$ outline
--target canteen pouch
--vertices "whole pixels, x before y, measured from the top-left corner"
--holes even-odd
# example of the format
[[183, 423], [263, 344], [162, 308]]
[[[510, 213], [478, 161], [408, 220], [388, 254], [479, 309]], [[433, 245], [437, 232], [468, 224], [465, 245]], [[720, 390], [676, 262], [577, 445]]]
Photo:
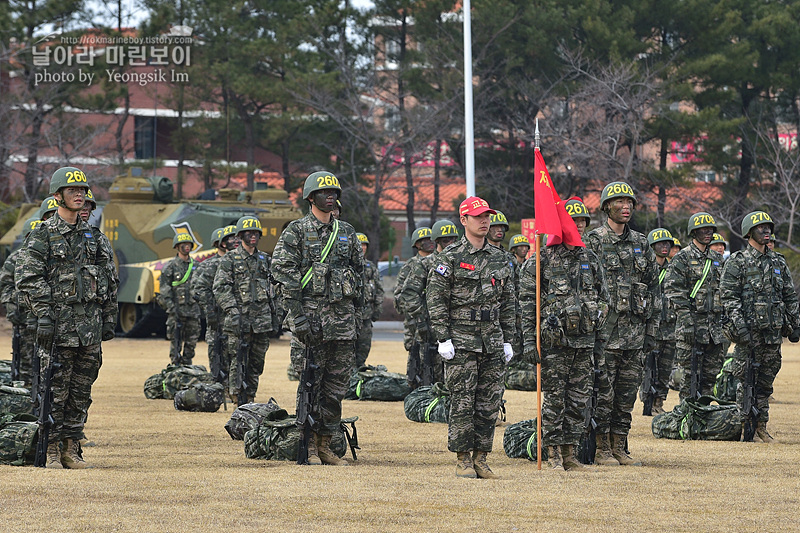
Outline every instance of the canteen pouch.
[[341, 301], [343, 298], [344, 286], [343, 288], [344, 280], [344, 270], [339, 268], [332, 268], [330, 271], [329, 300], [332, 303]]
[[81, 267], [81, 273], [83, 293], [83, 297], [84, 301], [89, 302], [96, 300], [98, 296], [98, 280], [100, 277], [99, 272], [100, 268], [96, 265], [85, 265]]
[[646, 316], [647, 304], [649, 296], [648, 288], [646, 284], [635, 282], [634, 284], [633, 282], [632, 307], [633, 314], [640, 316]]
[[631, 309], [631, 287], [629, 283], [622, 282], [617, 285], [617, 294], [616, 311], [621, 314], [629, 312]]
[[589, 333], [594, 331], [599, 319], [599, 307], [596, 301], [585, 301], [581, 307], [580, 333], [584, 334]]
[[772, 325], [772, 321], [770, 315], [769, 305], [764, 302], [756, 302], [754, 305], [754, 309], [755, 319], [756, 325], [759, 330], [771, 329]]
[[779, 300], [774, 302], [770, 307], [770, 329], [781, 330], [784, 323], [784, 303]]
[[564, 320], [563, 322], [565, 334], [569, 336], [575, 336], [580, 333], [581, 315], [581, 308], [580, 304], [576, 304], [574, 297], [570, 297], [567, 301], [567, 305], [564, 309], [563, 314]]
[[68, 304], [79, 303], [79, 297], [77, 289], [77, 280], [75, 271], [60, 272], [58, 283], [59, 289], [65, 297], [64, 302]]
[[317, 296], [324, 296], [326, 293], [326, 289], [328, 274], [330, 268], [328, 264], [319, 262], [314, 262], [313, 266], [311, 283], [312, 287], [312, 295]]

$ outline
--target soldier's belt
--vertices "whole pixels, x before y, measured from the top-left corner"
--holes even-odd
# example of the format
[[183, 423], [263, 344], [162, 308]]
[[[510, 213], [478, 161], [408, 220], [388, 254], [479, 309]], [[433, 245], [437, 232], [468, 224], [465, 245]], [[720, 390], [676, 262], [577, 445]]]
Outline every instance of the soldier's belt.
[[493, 309], [469, 310], [465, 309], [451, 312], [450, 317], [453, 320], [459, 320], [474, 321], [487, 322], [499, 319], [499, 309]]

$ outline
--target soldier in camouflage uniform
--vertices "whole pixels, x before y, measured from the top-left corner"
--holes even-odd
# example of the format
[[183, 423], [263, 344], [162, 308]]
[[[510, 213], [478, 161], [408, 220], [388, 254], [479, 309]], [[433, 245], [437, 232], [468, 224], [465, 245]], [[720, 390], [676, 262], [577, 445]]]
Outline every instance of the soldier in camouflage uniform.
[[[609, 317], [595, 349], [601, 375], [596, 414], [596, 437], [597, 451], [595, 463], [603, 465], [641, 465], [626, 452], [626, 443], [631, 421], [631, 414], [642, 377], [643, 349], [653, 349], [656, 324], [652, 319], [654, 314], [653, 296], [657, 285], [655, 254], [648, 244], [646, 236], [631, 229], [628, 225], [636, 205], [635, 195], [631, 187], [625, 182], [613, 182], [605, 186], [601, 194], [601, 208], [608, 216], [606, 223], [588, 233], [585, 240], [586, 244], [599, 258], [604, 268], [609, 292]], [[600, 350], [605, 339], [605, 346]]]
[[34, 378], [32, 366], [37, 321], [35, 316], [27, 306], [25, 300], [21, 298], [15, 282], [15, 269], [18, 256], [24, 248], [27, 237], [42, 221], [35, 218], [29, 218], [23, 226], [23, 243], [21, 247], [13, 251], [6, 259], [0, 271], [0, 304], [4, 305], [6, 312], [6, 317], [19, 332], [20, 337], [19, 374], [13, 378], [22, 382], [26, 388], [30, 388]]
[[[584, 432], [584, 411], [591, 396], [594, 372], [593, 354], [596, 337], [608, 313], [608, 297], [603, 270], [596, 255], [586, 248], [563, 244], [546, 247], [540, 254], [541, 295], [542, 299], [541, 362], [536, 345], [536, 257], [526, 260], [520, 274], [520, 301], [525, 357], [535, 363], [541, 363], [542, 390], [544, 394], [542, 410], [542, 444], [547, 447], [550, 467], [557, 470], [579, 470], [588, 468], [576, 459], [575, 450]], [[571, 214], [581, 234], [589, 223], [588, 212], [580, 199], [571, 199]]]
[[193, 298], [197, 301], [206, 320], [206, 334], [205, 339], [207, 343], [209, 366], [213, 375], [219, 380], [221, 373], [227, 376], [229, 362], [226, 358], [226, 347], [222, 346], [220, 355], [215, 353], [221, 322], [220, 310], [217, 305], [213, 290], [213, 283], [220, 261], [227, 251], [227, 246], [222, 242], [227, 230], [228, 243], [235, 235], [235, 225], [215, 229], [211, 234], [209, 241], [213, 247], [217, 247], [217, 253], [213, 256], [206, 259], [200, 263], [191, 279], [191, 290]]
[[[173, 248], [177, 249], [176, 257], [169, 261], [162, 269], [160, 279], [161, 297], [167, 316], [167, 338], [173, 341], [170, 345], [170, 360], [173, 365], [191, 365], [195, 352], [196, 344], [199, 338], [201, 329], [200, 318], [200, 307], [192, 295], [190, 279], [194, 275], [195, 263], [190, 253], [197, 246], [190, 232], [176, 234], [173, 239]], [[180, 339], [175, 339], [177, 325], [180, 321], [181, 326]]]
[[52, 195], [44, 199], [40, 207], [40, 216], [42, 221], [45, 221], [52, 217], [58, 210], [59, 204], [58, 200]]
[[357, 236], [360, 242], [365, 259], [363, 287], [364, 285], [364, 303], [361, 316], [362, 321], [357, 334], [355, 364], [356, 369], [364, 366], [371, 348], [373, 323], [380, 318], [384, 297], [384, 291], [381, 276], [376, 265], [370, 261], [366, 260], [366, 255], [369, 242], [367, 235], [358, 232]]
[[311, 415], [314, 421], [309, 447], [309, 464], [348, 465], [330, 450], [331, 436], [339, 431], [343, 399], [348, 387], [351, 373], [355, 360], [355, 343], [363, 297], [364, 256], [354, 228], [346, 222], [335, 219], [330, 215], [341, 192], [338, 179], [331, 172], [319, 171], [309, 175], [304, 183], [303, 196], [310, 204], [310, 211], [306, 216], [289, 224], [278, 239], [273, 258], [273, 275], [287, 312], [287, 321], [293, 333], [291, 358], [296, 372], [301, 375], [305, 362], [305, 348], [310, 345], [317, 368], [314, 373], [314, 399]]
[[448, 449], [457, 454], [456, 475], [460, 477], [496, 478], [487, 463], [487, 456], [492, 450], [494, 431], [503, 392], [503, 378], [506, 364], [513, 356], [512, 345], [516, 337], [515, 320], [516, 300], [512, 270], [504, 252], [488, 243], [490, 216], [495, 213], [484, 200], [477, 197], [468, 197], [459, 206], [460, 220], [465, 229], [464, 236], [441, 253], [429, 275], [426, 296], [433, 334], [438, 341], [438, 352], [445, 361], [445, 381], [451, 396], [448, 427]]
[[[436, 221], [432, 228], [431, 236], [436, 245], [436, 251], [414, 262], [406, 279], [398, 298], [410, 319], [414, 321], [415, 328], [414, 348], [409, 353], [409, 359], [407, 377], [410, 384], [414, 388], [424, 383], [422, 377], [424, 373], [422, 367], [425, 363], [426, 349], [432, 351], [436, 349], [436, 339], [432, 336], [426, 298], [426, 289], [430, 270], [436, 266], [437, 258], [446, 247], [455, 242], [458, 237], [458, 231], [454, 223], [448, 220]], [[431, 370], [431, 384], [444, 381], [442, 360], [437, 355]]]
[[656, 415], [665, 412], [663, 406], [668, 394], [669, 389], [668, 384], [674, 361], [676, 348], [675, 335], [676, 313], [671, 300], [664, 295], [664, 282], [670, 262], [668, 258], [673, 242], [673, 238], [669, 230], [662, 228], [657, 228], [648, 233], [648, 242], [655, 253], [658, 272], [658, 284], [656, 304], [656, 312], [660, 312], [659, 326], [655, 334], [657, 356], [655, 360], [658, 379], [652, 384], [655, 391], [655, 397], [653, 401], [652, 414]]
[[719, 233], [714, 232], [712, 240], [709, 246], [711, 249], [722, 255], [724, 260], [724, 254], [727, 248], [727, 243], [724, 239], [724, 237]]
[[51, 346], [59, 366], [54, 369], [52, 381], [53, 402], [52, 415], [54, 422], [49, 435], [46, 467], [51, 468], [86, 468], [79, 444], [90, 400], [91, 388], [102, 362], [100, 341], [114, 338], [117, 309], [114, 260], [97, 241], [90, 227], [78, 217], [89, 185], [83, 172], [73, 166], [57, 169], [51, 178], [50, 191], [59, 203], [57, 214], [32, 231], [17, 262], [15, 273], [18, 288], [37, 317], [37, 343], [42, 358], [41, 372], [49, 367]]
[[714, 382], [723, 362], [722, 342], [723, 335], [720, 323], [722, 308], [718, 289], [722, 266], [722, 255], [710, 249], [709, 245], [716, 230], [716, 223], [712, 215], [700, 211], [689, 218], [688, 231], [691, 241], [689, 245], [676, 254], [670, 263], [664, 283], [664, 293], [674, 306], [676, 315], [676, 364], [684, 369], [684, 377], [680, 390], [680, 400], [690, 397], [692, 358], [696, 358], [698, 374], [696, 396], [712, 394]]
[[668, 258], [673, 259], [676, 254], [682, 249], [682, 245], [679, 239], [675, 237], [673, 237], [673, 244], [670, 250]]
[[527, 237], [521, 234], [513, 235], [509, 242], [509, 250], [513, 255], [515, 267], [517, 274], [526, 260], [527, 260], [527, 256], [530, 251], [530, 243]]
[[509, 228], [508, 222], [506, 216], [501, 211], [497, 211], [496, 214], [491, 216], [490, 229], [487, 238], [490, 243], [505, 252], [508, 261], [513, 266], [515, 262], [513, 253], [505, 250], [502, 243], [505, 239], [506, 234]]
[[[224, 255], [220, 261], [213, 282], [213, 292], [223, 320], [223, 332], [228, 338], [226, 359], [230, 361], [229, 374], [229, 391], [231, 398], [236, 398], [239, 405], [254, 402], [265, 361], [265, 354], [269, 347], [269, 335], [280, 327], [274, 303], [274, 290], [272, 285], [271, 262], [269, 255], [257, 249], [262, 233], [262, 227], [258, 218], [248, 215], [240, 218], [237, 222], [235, 231], [240, 241], [240, 246]], [[239, 349], [245, 345], [249, 347], [247, 351]]]
[[774, 443], [773, 439], [766, 429], [769, 418], [769, 398], [773, 391], [773, 382], [781, 366], [781, 346], [782, 336], [787, 336], [791, 342], [800, 342], [800, 311], [797, 294], [784, 256], [768, 248], [767, 243], [773, 240], [774, 223], [769, 215], [761, 210], [747, 214], [742, 222], [741, 231], [743, 237], [748, 239], [748, 246], [730, 255], [724, 266], [720, 283], [721, 300], [729, 320], [728, 329], [731, 340], [735, 342], [733, 375], [740, 381], [737, 387], [737, 404], [742, 411], [746, 363], [751, 351], [755, 352], [755, 359], [760, 365], [755, 376], [756, 405], [760, 413], [756, 433], [764, 443]]

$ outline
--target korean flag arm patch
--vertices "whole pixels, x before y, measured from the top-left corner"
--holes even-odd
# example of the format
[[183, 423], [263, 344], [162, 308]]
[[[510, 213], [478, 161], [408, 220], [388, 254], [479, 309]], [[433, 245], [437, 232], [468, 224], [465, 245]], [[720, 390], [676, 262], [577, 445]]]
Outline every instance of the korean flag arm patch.
[[439, 264], [435, 269], [436, 270], [434, 271], [443, 276], [446, 276], [448, 272], [448, 268], [447, 266], [443, 264]]

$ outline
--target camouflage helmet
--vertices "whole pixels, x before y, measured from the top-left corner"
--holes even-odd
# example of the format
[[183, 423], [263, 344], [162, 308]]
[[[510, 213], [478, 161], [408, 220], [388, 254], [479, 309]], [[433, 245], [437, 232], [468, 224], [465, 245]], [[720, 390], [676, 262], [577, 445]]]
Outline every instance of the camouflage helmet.
[[97, 205], [96, 201], [90, 188], [87, 188], [85, 196], [86, 201], [91, 203], [92, 205], [92, 210], [96, 209]]
[[180, 233], [176, 233], [173, 239], [173, 248], [177, 247], [179, 244], [186, 243], [192, 243], [192, 251], [197, 246], [190, 232], [182, 232]]
[[773, 232], [774, 232], [775, 225], [773, 220], [768, 213], [761, 211], [755, 211], [746, 215], [742, 220], [741, 227], [742, 237], [746, 238], [748, 235], [751, 229], [759, 225], [766, 223], [770, 224]]
[[209, 241], [210, 240], [212, 247], [218, 245], [222, 240], [225, 228], [221, 227], [212, 231]]
[[26, 220], [23, 226], [23, 237], [25, 237], [33, 231], [37, 227], [44, 221], [34, 216]]
[[565, 209], [567, 212], [573, 219], [578, 218], [583, 218], [590, 219], [590, 215], [586, 207], [581, 198], [577, 197], [571, 197], [565, 204]]
[[257, 230], [263, 234], [262, 226], [260, 221], [257, 217], [250, 215], [246, 215], [239, 218], [235, 227], [235, 231], [237, 235], [240, 233], [247, 231], [253, 231]]
[[512, 236], [509, 242], [509, 248], [510, 250], [518, 246], [530, 246], [529, 239], [525, 235], [521, 234], [517, 234]]
[[605, 206], [606, 202], [613, 199], [626, 197], [632, 199], [635, 208], [636, 202], [635, 193], [629, 184], [621, 181], [616, 181], [608, 184], [603, 188], [600, 199], [601, 209]]
[[224, 238], [232, 235], [236, 235], [236, 225], [228, 225], [221, 229], [223, 230], [221, 238], [224, 239]]
[[682, 245], [679, 239], [675, 237], [672, 238], [673, 243], [673, 247], [677, 246], [677, 247], [681, 248], [682, 246]]
[[40, 209], [40, 217], [43, 221], [46, 213], [54, 212], [58, 210], [59, 204], [57, 200], [53, 196], [49, 196], [43, 200]]
[[360, 243], [369, 245], [369, 240], [367, 235], [363, 233], [356, 233], [356, 235]]
[[444, 219], [436, 222], [432, 227], [432, 239], [435, 241], [441, 238], [456, 238], [459, 236], [457, 228], [452, 221]]
[[426, 238], [432, 238], [432, 232], [431, 228], [425, 227], [419, 227], [413, 232], [411, 240], [412, 242], [412, 246], [416, 244], [419, 240]]
[[67, 187], [81, 187], [89, 189], [88, 181], [84, 173], [80, 169], [73, 167], [63, 167], [56, 170], [52, 176], [50, 183], [49, 194], [53, 195], [61, 189]]
[[706, 212], [699, 212], [690, 216], [687, 228], [687, 232], [690, 236], [694, 230], [706, 227], [712, 227], [716, 233], [717, 226], [713, 216]]
[[318, 171], [311, 174], [306, 178], [303, 189], [303, 199], [308, 199], [312, 193], [319, 190], [334, 189], [338, 191], [340, 196], [342, 190], [337, 177], [332, 173], [328, 171]]
[[715, 232], [713, 235], [712, 240], [709, 245], [719, 244], [723, 244], [727, 249], [727, 243], [724, 238], [720, 233]]
[[506, 216], [501, 211], [497, 210], [494, 214], [491, 215], [490, 220], [490, 226], [500, 225], [504, 225], [508, 231], [509, 225]]
[[669, 230], [665, 228], [656, 228], [649, 232], [647, 239], [648, 239], [648, 244], [651, 246], [659, 242], [668, 242], [673, 245], [674, 238]]

